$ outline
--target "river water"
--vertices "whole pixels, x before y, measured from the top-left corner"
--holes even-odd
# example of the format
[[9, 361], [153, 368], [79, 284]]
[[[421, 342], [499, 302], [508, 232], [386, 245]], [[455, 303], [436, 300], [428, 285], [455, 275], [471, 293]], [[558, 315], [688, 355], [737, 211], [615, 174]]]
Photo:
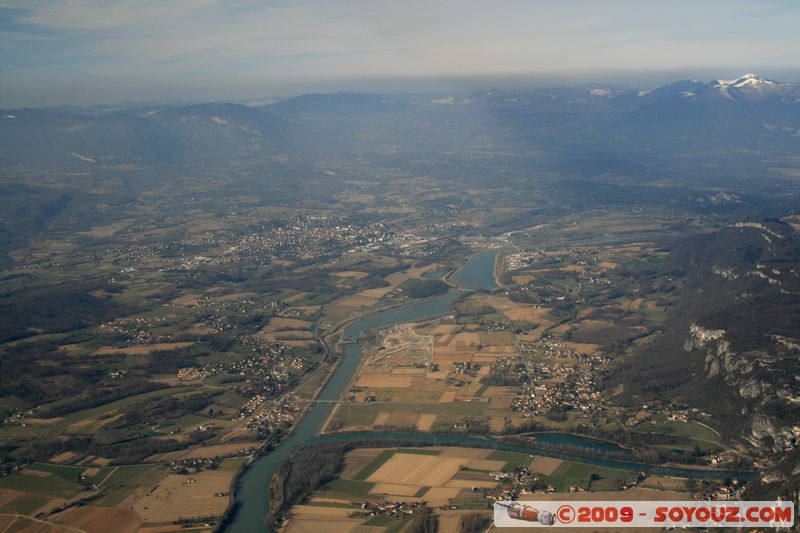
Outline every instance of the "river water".
[[[236, 495], [238, 511], [228, 530], [233, 533], [250, 533], [265, 532], [264, 520], [269, 509], [268, 485], [278, 465], [299, 447], [318, 441], [362, 440], [367, 439], [395, 441], [411, 440], [432, 444], [450, 444], [492, 448], [562, 457], [607, 467], [649, 471], [669, 475], [684, 475], [688, 477], [747, 477], [748, 473], [694, 470], [660, 467], [624, 461], [617, 461], [543, 449], [536, 445], [536, 441], [551, 445], [561, 445], [603, 452], [624, 450], [614, 444], [561, 433], [542, 433], [528, 446], [515, 445], [495, 439], [456, 434], [392, 433], [349, 433], [318, 436], [318, 431], [334, 405], [327, 403], [316, 403], [309, 409], [292, 434], [276, 449], [257, 459], [240, 478]], [[344, 331], [345, 337], [357, 338], [365, 331], [394, 324], [414, 321], [447, 314], [453, 303], [470, 292], [463, 290], [454, 290], [439, 296], [375, 313], [349, 324]], [[490, 290], [497, 287], [493, 271], [497, 250], [474, 254], [467, 263], [453, 275], [453, 279], [466, 288], [472, 290]], [[357, 370], [362, 357], [361, 346], [357, 343], [347, 343], [344, 347], [344, 358], [319, 395], [318, 400], [337, 400]]]
[[452, 277], [461, 287], [471, 290], [491, 290], [497, 288], [498, 286], [494, 277], [494, 266], [496, 258], [499, 252], [494, 250], [490, 250], [477, 253], [474, 255], [459, 269], [454, 273]]
[[[327, 403], [317, 403], [311, 407], [289, 438], [276, 449], [256, 460], [240, 479], [236, 496], [239, 508], [234, 520], [228, 530], [235, 533], [252, 533], [264, 531], [263, 521], [268, 511], [268, 484], [278, 464], [299, 447], [315, 440], [317, 432], [331, 410], [333, 406]], [[453, 303], [468, 293], [468, 291], [454, 290], [439, 296], [372, 314], [347, 326], [344, 332], [345, 337], [358, 338], [361, 333], [370, 329], [442, 315], [448, 313]], [[344, 358], [319, 395], [318, 400], [337, 400], [358, 368], [361, 358], [361, 346], [356, 343], [347, 343], [344, 347]]]

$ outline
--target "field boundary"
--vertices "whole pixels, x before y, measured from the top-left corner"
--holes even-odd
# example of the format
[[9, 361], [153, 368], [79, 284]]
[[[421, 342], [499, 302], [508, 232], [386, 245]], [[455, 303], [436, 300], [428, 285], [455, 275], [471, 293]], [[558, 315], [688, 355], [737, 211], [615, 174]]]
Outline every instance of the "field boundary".
[[80, 533], [89, 533], [85, 530], [79, 529], [66, 526], [49, 522], [28, 516], [14, 513], [0, 513], [0, 516], [13, 516], [14, 520], [5, 527], [2, 533], [10, 530], [11, 528], [20, 518], [38, 523], [44, 524], [50, 527], [57, 528], [69, 531]]

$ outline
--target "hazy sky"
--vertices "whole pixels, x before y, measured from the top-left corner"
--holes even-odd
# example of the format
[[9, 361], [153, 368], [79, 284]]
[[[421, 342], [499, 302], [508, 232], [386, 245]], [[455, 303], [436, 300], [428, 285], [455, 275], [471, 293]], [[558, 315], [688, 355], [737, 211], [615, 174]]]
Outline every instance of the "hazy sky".
[[335, 0], [256, 1], [246, 0], [0, 0], [0, 106], [157, 100], [228, 99], [332, 90], [446, 89], [459, 86], [596, 81], [659, 80], [681, 75], [735, 77], [747, 70], [774, 76], [800, 70], [800, 1], [638, 0], [634, 1], [504, 0]]

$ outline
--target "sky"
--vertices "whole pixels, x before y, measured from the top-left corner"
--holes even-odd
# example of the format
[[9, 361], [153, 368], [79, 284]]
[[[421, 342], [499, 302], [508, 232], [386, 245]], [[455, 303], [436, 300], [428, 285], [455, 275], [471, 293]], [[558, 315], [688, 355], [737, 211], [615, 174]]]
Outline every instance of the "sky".
[[158, 101], [237, 100], [311, 92], [354, 91], [397, 92], [606, 82], [642, 86], [688, 77], [703, 79], [732, 78], [749, 71], [780, 79], [800, 77], [800, 2], [771, 0], [634, 1], [592, 0], [393, 0], [0, 0], [0, 107]]

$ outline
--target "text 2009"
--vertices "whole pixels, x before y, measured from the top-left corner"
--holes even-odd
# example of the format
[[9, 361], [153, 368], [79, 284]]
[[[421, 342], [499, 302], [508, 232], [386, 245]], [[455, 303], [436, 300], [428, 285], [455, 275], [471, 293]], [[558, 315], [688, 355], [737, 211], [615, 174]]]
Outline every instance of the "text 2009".
[[590, 523], [599, 522], [631, 522], [634, 516], [634, 512], [632, 508], [627, 506], [619, 507], [596, 507], [579, 507], [576, 514], [578, 522]]

